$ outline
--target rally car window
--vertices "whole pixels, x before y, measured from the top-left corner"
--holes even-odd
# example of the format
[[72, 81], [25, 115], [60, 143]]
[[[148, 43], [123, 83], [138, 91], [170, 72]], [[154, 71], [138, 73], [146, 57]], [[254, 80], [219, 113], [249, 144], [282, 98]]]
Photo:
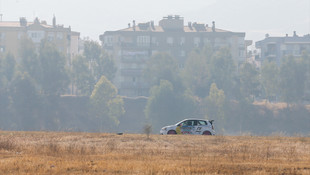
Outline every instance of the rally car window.
[[197, 126], [198, 125], [198, 121], [196, 120], [192, 121], [194, 122], [194, 126]]
[[207, 125], [207, 122], [202, 120], [198, 121], [199, 125]]
[[191, 120], [186, 120], [188, 121], [184, 121], [182, 125], [183, 126], [193, 126], [193, 121]]
[[187, 121], [187, 125], [190, 126], [194, 125], [193, 124], [192, 121]]

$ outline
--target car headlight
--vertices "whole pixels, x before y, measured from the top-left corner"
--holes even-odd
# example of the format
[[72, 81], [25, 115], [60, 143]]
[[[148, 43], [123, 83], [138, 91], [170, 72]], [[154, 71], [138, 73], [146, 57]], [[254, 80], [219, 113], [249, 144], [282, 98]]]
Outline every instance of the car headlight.
[[165, 131], [167, 130], [167, 127], [165, 127], [163, 128], [161, 129]]

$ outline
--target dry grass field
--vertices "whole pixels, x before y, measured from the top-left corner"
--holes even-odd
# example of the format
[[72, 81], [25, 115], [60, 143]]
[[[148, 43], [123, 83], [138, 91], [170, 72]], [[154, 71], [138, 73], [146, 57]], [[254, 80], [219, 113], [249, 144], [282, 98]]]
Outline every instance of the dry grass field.
[[147, 139], [146, 135], [136, 135], [126, 134], [122, 135], [94, 133], [73, 133], [41, 132], [12, 132], [0, 131], [0, 174], [98, 174], [156, 174], [169, 175], [195, 174], [199, 175], [208, 174], [310, 174], [310, 137], [282, 137], [278, 136], [264, 137], [242, 136], [190, 136], [172, 135], [170, 136], [152, 135]]

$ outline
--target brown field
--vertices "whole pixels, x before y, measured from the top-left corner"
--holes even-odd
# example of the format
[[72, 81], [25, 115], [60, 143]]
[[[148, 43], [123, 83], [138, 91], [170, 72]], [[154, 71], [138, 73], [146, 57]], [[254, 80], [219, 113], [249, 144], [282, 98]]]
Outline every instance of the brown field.
[[122, 135], [94, 133], [73, 133], [41, 132], [10, 132], [0, 131], [0, 174], [152, 174], [174, 174], [178, 175], [187, 174], [301, 174], [310, 174], [310, 137], [284, 137], [276, 136], [264, 137], [242, 136], [186, 136], [174, 135], [170, 136], [152, 135], [147, 139], [146, 135], [138, 135], [128, 134]]

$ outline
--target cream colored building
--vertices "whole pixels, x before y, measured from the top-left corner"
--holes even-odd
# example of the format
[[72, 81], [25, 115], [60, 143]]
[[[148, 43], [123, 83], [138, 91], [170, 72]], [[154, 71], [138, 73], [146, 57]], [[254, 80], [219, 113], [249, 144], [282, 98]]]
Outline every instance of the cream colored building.
[[56, 19], [54, 16], [53, 20], [53, 24], [49, 25], [46, 21], [41, 21], [37, 18], [32, 22], [27, 22], [26, 18], [22, 18], [18, 21], [0, 21], [0, 52], [5, 53], [10, 53], [14, 55], [17, 60], [20, 60], [20, 55], [19, 51], [21, 46], [21, 40], [26, 37], [32, 40], [36, 47], [38, 49], [42, 40], [46, 39], [46, 40], [54, 43], [57, 49], [65, 55], [68, 59], [68, 64], [70, 64], [72, 57], [78, 54], [79, 33], [71, 31], [71, 27], [65, 27], [61, 25], [56, 25]]
[[153, 21], [145, 23], [136, 24], [135, 21], [126, 28], [114, 31], [107, 31], [100, 36], [103, 48], [110, 54], [114, 56], [115, 61], [117, 68], [116, 76], [113, 82], [118, 89], [120, 95], [132, 97], [139, 96], [148, 96], [150, 87], [143, 77], [143, 71], [149, 58], [156, 53], [161, 52], [165, 52], [169, 53], [178, 60], [179, 67], [183, 68], [189, 54], [196, 48], [202, 48], [208, 45], [212, 45], [214, 49], [218, 49], [222, 47], [226, 47], [230, 49], [233, 60], [238, 64], [246, 61], [247, 45], [244, 32], [233, 32], [221, 29], [215, 27], [215, 22], [212, 22], [212, 27], [206, 24], [194, 22], [194, 23], [189, 22], [187, 26], [184, 23], [184, 18], [177, 15], [173, 16], [170, 15], [160, 20], [158, 25], [155, 25]]

